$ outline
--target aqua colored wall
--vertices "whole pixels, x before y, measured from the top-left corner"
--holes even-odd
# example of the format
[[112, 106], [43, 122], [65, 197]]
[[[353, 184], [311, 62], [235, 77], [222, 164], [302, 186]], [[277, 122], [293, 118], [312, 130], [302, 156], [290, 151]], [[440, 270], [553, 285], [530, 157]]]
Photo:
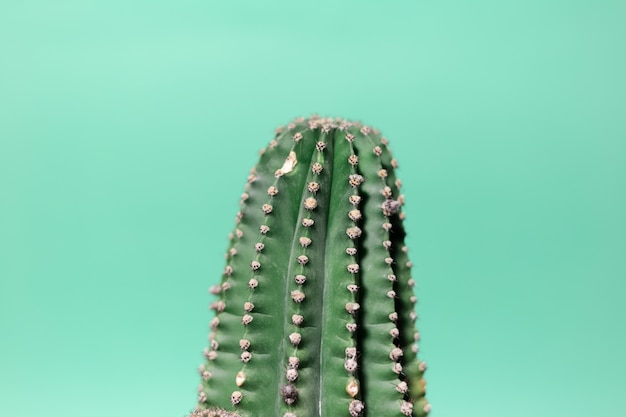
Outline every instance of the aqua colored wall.
[[398, 159], [405, 192], [410, 251], [418, 283], [422, 358], [428, 362], [429, 397], [435, 417], [551, 417], [624, 416], [623, 395], [626, 384], [626, 73], [626, 2], [618, 0], [332, 1], [99, 1], [57, 0], [0, 3], [0, 416], [182, 417], [194, 404], [210, 317], [208, 288], [219, 279], [224, 264], [223, 255], [248, 171], [278, 125], [312, 113], [361, 119], [385, 132]]

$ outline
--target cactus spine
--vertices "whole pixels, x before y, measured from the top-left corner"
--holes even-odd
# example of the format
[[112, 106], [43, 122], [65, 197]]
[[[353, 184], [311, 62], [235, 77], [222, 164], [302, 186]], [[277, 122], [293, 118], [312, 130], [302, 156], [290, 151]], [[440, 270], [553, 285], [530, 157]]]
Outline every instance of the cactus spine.
[[204, 352], [207, 362], [198, 369], [202, 377], [197, 407], [192, 416], [267, 417], [359, 416], [382, 417], [425, 416], [431, 409], [425, 398], [424, 362], [418, 360], [414, 285], [404, 240], [402, 196], [399, 192], [400, 182], [395, 175], [396, 161], [392, 158], [385, 138], [376, 130], [356, 122], [312, 117], [297, 119], [285, 127], [277, 128], [275, 137], [262, 152], [258, 165], [250, 173], [226, 256], [227, 260], [221, 283], [210, 290], [219, 298], [210, 306], [217, 313], [211, 322], [210, 345]]

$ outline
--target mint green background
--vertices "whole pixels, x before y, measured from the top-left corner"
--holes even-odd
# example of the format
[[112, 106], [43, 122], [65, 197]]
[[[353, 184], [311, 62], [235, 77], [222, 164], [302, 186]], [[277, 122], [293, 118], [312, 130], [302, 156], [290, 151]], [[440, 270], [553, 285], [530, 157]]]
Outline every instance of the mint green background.
[[358, 118], [385, 132], [401, 165], [399, 173], [405, 185], [410, 251], [419, 285], [422, 357], [428, 362], [429, 395], [435, 417], [624, 416], [626, 283], [626, 2], [617, 0], [344, 1], [120, 1], [2, 1], [0, 11], [0, 416], [182, 417], [195, 403], [198, 366], [208, 331], [208, 287], [221, 276], [224, 249], [247, 173], [277, 125], [310, 113]]

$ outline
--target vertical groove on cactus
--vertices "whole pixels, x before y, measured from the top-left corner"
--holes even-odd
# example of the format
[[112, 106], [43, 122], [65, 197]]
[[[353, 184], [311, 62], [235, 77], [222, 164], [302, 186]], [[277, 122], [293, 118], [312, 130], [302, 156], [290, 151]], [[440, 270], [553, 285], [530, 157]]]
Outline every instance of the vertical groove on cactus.
[[[308, 141], [306, 151], [313, 154], [309, 164], [301, 166], [302, 174], [300, 181], [301, 195], [296, 205], [299, 210], [297, 220], [292, 226], [294, 230], [291, 246], [291, 256], [285, 280], [291, 297], [288, 301], [289, 308], [284, 318], [285, 335], [282, 345], [282, 360], [279, 367], [284, 373], [278, 394], [277, 415], [289, 414], [302, 415], [302, 410], [315, 409], [319, 401], [316, 383], [319, 373], [319, 369], [314, 359], [320, 356], [319, 350], [320, 326], [316, 323], [319, 319], [317, 312], [322, 299], [323, 276], [320, 272], [324, 264], [324, 249], [326, 238], [326, 230], [324, 223], [328, 193], [319, 191], [327, 188], [330, 172], [324, 168], [326, 158], [324, 147], [316, 145], [324, 140], [324, 136], [318, 138], [312, 130], [302, 131], [301, 142]], [[312, 182], [318, 185], [311, 187]]]
[[364, 285], [368, 290], [363, 292], [362, 302], [365, 306], [362, 319], [363, 323], [361, 351], [362, 351], [362, 360], [369, 364], [364, 370], [364, 395], [376, 393], [380, 400], [367, 405], [369, 414], [382, 416], [397, 415], [398, 404], [403, 396], [394, 389], [400, 375], [394, 372], [394, 364], [400, 362], [402, 356], [393, 342], [390, 332], [395, 326], [388, 316], [395, 311], [395, 294], [393, 287], [391, 264], [393, 262], [383, 244], [389, 237], [390, 232], [387, 219], [381, 209], [386, 200], [382, 193], [385, 186], [385, 180], [381, 173], [383, 169], [378, 157], [371, 150], [375, 146], [369, 137], [370, 130], [363, 128], [356, 134], [364, 152], [360, 152], [362, 163], [370, 166], [370, 172], [363, 186], [363, 194], [368, 198], [364, 205], [364, 217], [368, 219], [364, 227], [364, 237], [363, 246], [368, 248], [368, 252], [363, 254], [362, 262], [372, 266]]
[[216, 314], [211, 323], [210, 343], [204, 354], [208, 362], [199, 368], [202, 379], [195, 416], [263, 417], [362, 416], [423, 416], [431, 410], [425, 398], [424, 363], [418, 360], [414, 284], [404, 240], [402, 205], [404, 201], [394, 169], [398, 166], [379, 132], [355, 122], [313, 117], [309, 119], [298, 119], [277, 131], [276, 136], [261, 153], [260, 162], [250, 173], [226, 255], [226, 264], [221, 283], [210, 290], [220, 298], [210, 305]]
[[[321, 415], [331, 415], [340, 411], [340, 415], [347, 415], [352, 401], [358, 401], [359, 393], [358, 359], [356, 354], [346, 350], [357, 347], [355, 338], [357, 326], [355, 317], [358, 313], [359, 306], [355, 291], [349, 291], [348, 286], [359, 286], [358, 277], [358, 230], [355, 223], [348, 215], [352, 207], [349, 196], [358, 195], [358, 184], [354, 180], [355, 170], [348, 160], [353, 153], [352, 143], [344, 139], [345, 132], [335, 131], [333, 146], [332, 177], [330, 202], [328, 216], [326, 255], [332, 261], [326, 262], [324, 274], [325, 280], [323, 309], [321, 315], [323, 319], [322, 336], [320, 391], [322, 400]], [[354, 187], [350, 184], [352, 178]]]

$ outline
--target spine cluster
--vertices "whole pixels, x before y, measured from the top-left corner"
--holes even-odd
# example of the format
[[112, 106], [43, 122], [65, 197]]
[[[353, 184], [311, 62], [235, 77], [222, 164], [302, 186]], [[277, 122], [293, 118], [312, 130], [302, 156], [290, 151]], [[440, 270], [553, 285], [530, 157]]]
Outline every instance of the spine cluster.
[[207, 362], [198, 368], [202, 378], [195, 416], [252, 417], [266, 415], [289, 417], [336, 416], [425, 416], [431, 409], [425, 398], [424, 362], [417, 360], [419, 334], [416, 329], [414, 285], [402, 227], [404, 198], [400, 193], [400, 181], [395, 177], [396, 161], [391, 156], [386, 139], [375, 129], [345, 120], [314, 117], [295, 121], [277, 130], [275, 137], [262, 152], [259, 164], [250, 172], [226, 255], [226, 264], [221, 283], [210, 290], [219, 298], [210, 305], [216, 314], [210, 324], [209, 347], [203, 352]]

